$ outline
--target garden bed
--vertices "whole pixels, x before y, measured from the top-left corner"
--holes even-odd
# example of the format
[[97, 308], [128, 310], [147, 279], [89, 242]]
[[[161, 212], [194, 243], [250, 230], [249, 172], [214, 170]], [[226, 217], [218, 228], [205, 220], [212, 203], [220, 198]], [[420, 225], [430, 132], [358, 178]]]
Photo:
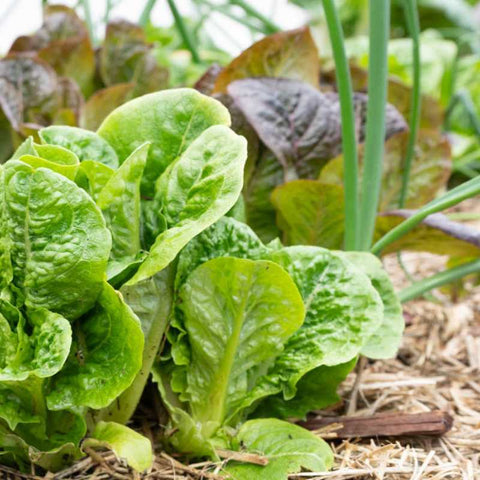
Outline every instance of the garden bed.
[[[367, 415], [382, 412], [406, 412], [411, 413], [441, 410], [450, 413], [454, 418], [453, 429], [441, 438], [415, 437], [330, 441], [335, 453], [336, 464], [333, 471], [318, 476], [308, 473], [290, 476], [296, 479], [304, 478], [327, 479], [365, 479], [369, 478], [390, 480], [451, 479], [476, 479], [480, 472], [480, 292], [476, 287], [453, 305], [440, 292], [435, 294], [443, 303], [422, 300], [412, 301], [404, 306], [406, 329], [402, 346], [396, 359], [372, 362], [364, 367], [360, 382], [356, 382], [358, 371], [350, 375], [341, 387], [342, 403], [321, 413], [325, 416], [346, 414]], [[92, 452], [92, 456], [83, 459], [70, 468], [54, 475], [40, 476], [19, 474], [0, 465], [1, 479], [34, 479], [45, 478], [58, 480], [77, 479], [127, 479], [144, 478], [168, 480], [223, 478], [219, 473], [220, 467], [207, 462], [187, 466], [165, 453], [159, 453], [150, 472], [142, 476], [131, 472], [125, 464], [116, 460], [113, 454], [106, 452], [101, 454]], [[404, 263], [413, 275], [431, 273], [437, 269], [442, 259], [431, 254], [403, 254]], [[388, 256], [384, 262], [397, 287], [405, 285], [405, 277], [394, 256]], [[155, 423], [154, 418], [151, 423], [147, 420], [141, 422], [143, 432], [151, 436]], [[469, 204], [469, 211], [480, 210], [480, 204], [477, 200], [476, 205]], [[356, 405], [349, 406], [353, 392], [357, 392]], [[323, 436], [328, 438], [332, 434], [324, 431]]]

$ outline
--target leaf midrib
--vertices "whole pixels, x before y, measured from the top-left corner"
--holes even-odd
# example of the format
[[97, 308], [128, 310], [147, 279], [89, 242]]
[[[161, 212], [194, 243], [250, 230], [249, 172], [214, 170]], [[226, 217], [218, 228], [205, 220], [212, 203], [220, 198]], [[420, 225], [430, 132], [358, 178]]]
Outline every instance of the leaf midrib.
[[[208, 408], [213, 414], [211, 419], [222, 423], [226, 415], [227, 393], [230, 378], [236, 355], [240, 342], [240, 338], [243, 326], [245, 322], [245, 312], [247, 303], [250, 296], [250, 289], [246, 288], [241, 303], [237, 309], [237, 314], [234, 318], [234, 329], [227, 342], [223, 359], [223, 361], [219, 364], [223, 365], [219, 372], [220, 381], [214, 382], [214, 386], [219, 385], [219, 388], [215, 388], [213, 398], [219, 399], [220, 404], [216, 407], [211, 405]], [[250, 271], [244, 285], [251, 285], [254, 272]]]

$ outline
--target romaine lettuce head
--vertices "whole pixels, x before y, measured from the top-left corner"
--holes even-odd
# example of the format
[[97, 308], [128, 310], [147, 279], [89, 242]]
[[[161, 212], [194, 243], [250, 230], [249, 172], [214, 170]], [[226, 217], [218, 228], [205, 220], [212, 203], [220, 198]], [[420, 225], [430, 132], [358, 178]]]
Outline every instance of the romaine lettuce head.
[[141, 366], [144, 339], [138, 319], [119, 294], [106, 281], [107, 264], [111, 248], [111, 236], [101, 212], [89, 195], [61, 172], [49, 168], [48, 161], [55, 165], [73, 165], [60, 160], [73, 157], [70, 151], [59, 148], [39, 149], [36, 153], [51, 158], [25, 154], [0, 166], [0, 454], [1, 460], [21, 466], [30, 461], [50, 470], [59, 469], [81, 455], [80, 440], [87, 434], [86, 415], [89, 408], [97, 409], [108, 406], [130, 385]]
[[[278, 241], [265, 246], [250, 228], [232, 218], [224, 217], [190, 242], [180, 254], [175, 281], [176, 302], [169, 330], [167, 347], [154, 367], [154, 379], [158, 382], [161, 395], [171, 415], [171, 435], [167, 432], [167, 437], [177, 450], [196, 455], [215, 455], [215, 446], [228, 444], [229, 432], [247, 418], [253, 416], [303, 417], [311, 410], [327, 406], [337, 400], [336, 388], [354, 366], [359, 353], [372, 352], [374, 357], [394, 353], [402, 330], [397, 328], [398, 313], [390, 295], [394, 292], [385, 284], [388, 280], [378, 263], [365, 253], [351, 260], [347, 255], [317, 247], [283, 247]], [[286, 336], [277, 337], [265, 323], [270, 320], [279, 329], [288, 316], [279, 309], [290, 298], [287, 291], [299, 293], [303, 307], [303, 320]], [[244, 273], [262, 267], [276, 273], [268, 281], [268, 288], [259, 276]], [[267, 317], [251, 315], [257, 310], [248, 303], [260, 298]], [[239, 332], [232, 329], [231, 322], [241, 319]], [[262, 359], [257, 354], [257, 344], [261, 344]], [[269, 345], [273, 340], [275, 347], [273, 351]], [[240, 341], [233, 341], [236, 334]]]
[[[0, 292], [0, 339], [0, 382], [30, 382], [33, 377], [41, 379], [36, 404], [43, 406], [40, 412], [13, 408], [26, 396], [9, 387], [5, 394], [9, 399], [0, 415], [12, 435], [17, 435], [23, 447], [15, 454], [17, 459], [31, 459], [29, 446], [46, 453], [63, 447], [65, 438], [51, 443], [39, 443], [36, 436], [26, 435], [23, 424], [47, 425], [51, 415], [69, 412], [80, 419], [79, 426], [68, 440], [78, 456], [78, 442], [86, 432], [84, 418], [86, 411], [92, 425], [103, 420], [127, 422], [137, 405], [167, 324], [173, 300], [174, 260], [182, 248], [195, 236], [227, 213], [237, 202], [243, 183], [243, 169], [246, 157], [246, 141], [228, 128], [230, 117], [225, 107], [215, 100], [187, 88], [155, 93], [129, 102], [111, 113], [96, 133], [74, 127], [54, 126], [39, 131], [39, 144], [29, 137], [1, 169]], [[98, 445], [104, 441], [111, 445], [124, 444], [124, 431], [115, 427], [108, 430], [108, 441], [98, 437]], [[112, 286], [120, 289], [135, 312], [130, 309]], [[44, 439], [51, 441], [53, 433], [43, 433]], [[112, 432], [118, 432], [118, 441], [112, 440]]]

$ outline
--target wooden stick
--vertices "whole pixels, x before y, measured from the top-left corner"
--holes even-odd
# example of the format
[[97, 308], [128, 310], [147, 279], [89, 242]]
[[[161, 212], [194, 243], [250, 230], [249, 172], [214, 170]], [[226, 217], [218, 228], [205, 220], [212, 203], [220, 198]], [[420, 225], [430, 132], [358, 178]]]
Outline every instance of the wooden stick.
[[[426, 435], [433, 436], [439, 436], [444, 434], [452, 428], [453, 423], [453, 419], [447, 412], [436, 410], [436, 411], [413, 414], [401, 413], [385, 413], [362, 417], [358, 416], [324, 417], [316, 417], [303, 422], [297, 422], [306, 429], [316, 431], [321, 437], [324, 432], [326, 437], [333, 438], [408, 436]], [[333, 431], [328, 426], [333, 424], [337, 424]]]

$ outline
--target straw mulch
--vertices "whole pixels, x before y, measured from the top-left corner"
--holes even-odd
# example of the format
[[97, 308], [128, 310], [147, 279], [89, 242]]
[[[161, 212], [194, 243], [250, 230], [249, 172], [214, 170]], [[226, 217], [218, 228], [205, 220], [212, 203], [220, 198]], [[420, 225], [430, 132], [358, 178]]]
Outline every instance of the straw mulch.
[[[441, 438], [417, 437], [412, 438], [368, 439], [331, 442], [337, 460], [334, 469], [327, 473], [303, 473], [291, 476], [291, 479], [339, 480], [354, 479], [396, 480], [447, 479], [480, 480], [480, 288], [471, 286], [469, 291], [453, 303], [450, 297], [441, 292], [434, 292], [434, 301], [418, 300], [405, 305], [406, 330], [403, 344], [396, 359], [369, 363], [350, 375], [342, 387], [342, 403], [320, 415], [367, 415], [379, 412], [401, 412], [416, 413], [439, 409], [449, 412], [455, 418], [452, 430]], [[10, 470], [0, 467], [0, 479], [33, 479], [46, 478], [51, 480], [152, 479], [164, 480], [203, 479], [221, 479], [221, 466], [208, 463], [187, 465], [160, 451], [151, 471], [141, 476], [132, 472], [109, 452], [93, 453], [66, 471], [41, 477], [34, 474], [21, 476]], [[411, 274], [418, 277], [438, 271], [445, 259], [425, 254], [403, 254], [403, 260]], [[405, 285], [405, 277], [394, 256], [384, 261], [397, 286]], [[148, 421], [147, 433], [155, 430], [155, 422]]]

